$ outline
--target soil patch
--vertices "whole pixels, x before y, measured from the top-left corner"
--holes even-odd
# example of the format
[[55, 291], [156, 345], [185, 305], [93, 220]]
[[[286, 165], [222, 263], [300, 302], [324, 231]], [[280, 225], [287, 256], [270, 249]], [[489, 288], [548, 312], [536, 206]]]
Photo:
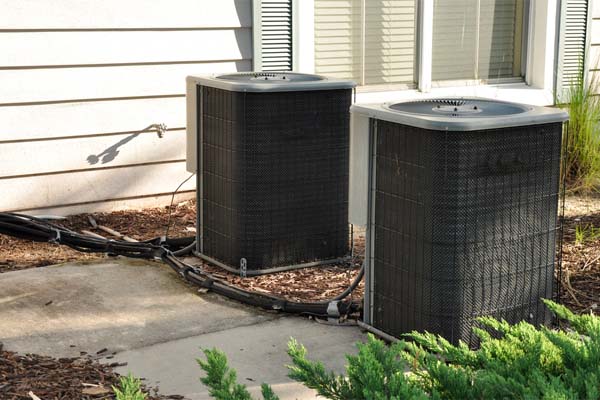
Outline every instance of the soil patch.
[[[112, 370], [118, 365], [106, 364], [101, 364], [97, 361], [89, 358], [64, 358], [58, 359], [33, 354], [21, 355], [12, 352], [2, 351], [0, 346], [0, 398], [4, 400], [14, 400], [31, 399], [30, 392], [41, 399], [46, 400], [101, 400], [115, 399], [111, 386], [118, 386], [120, 375]], [[148, 395], [147, 400], [183, 399], [184, 397], [178, 395], [166, 396], [159, 395], [156, 389], [150, 389], [144, 386], [143, 391]]]
[[[171, 215], [169, 237], [176, 237], [195, 236], [194, 232], [189, 230], [195, 226], [195, 201], [186, 201], [170, 207], [165, 207], [136, 210], [118, 211], [110, 213], [98, 213], [92, 214], [97, 223], [108, 227], [137, 240], [147, 240], [165, 235], [170, 211]], [[95, 254], [84, 253], [73, 250], [68, 247], [49, 243], [40, 243], [18, 239], [0, 234], [0, 273], [28, 268], [41, 267], [68, 262], [102, 258], [107, 256], [99, 253]], [[67, 217], [63, 220], [51, 221], [75, 231], [87, 230], [109, 238], [114, 238], [101, 230], [93, 228], [88, 221], [88, 214], [81, 214]]]
[[[360, 271], [364, 255], [365, 243], [364, 232], [356, 232], [354, 243], [354, 257], [346, 263], [312, 267], [260, 276], [243, 278], [237, 275], [228, 272], [219, 267], [210, 264], [204, 263], [197, 259], [191, 260], [191, 264], [200, 265], [204, 271], [230, 284], [247, 290], [270, 294], [290, 300], [297, 301], [315, 302], [329, 300], [341, 293], [355, 280]], [[347, 299], [361, 301], [364, 293], [364, 278]]]
[[582, 206], [579, 212], [573, 207], [573, 201], [566, 215], [564, 229], [563, 255], [562, 270], [560, 274], [561, 284], [560, 301], [572, 310], [578, 312], [588, 312], [592, 310], [595, 314], [599, 314], [600, 296], [600, 198], [584, 198], [578, 201]]
[[[361, 266], [364, 252], [364, 232], [357, 232], [355, 236], [355, 258], [347, 263], [307, 268], [299, 270], [243, 279], [220, 268], [202, 263], [199, 259], [193, 260], [195, 265], [201, 265], [208, 272], [229, 283], [242, 288], [270, 294], [291, 300], [304, 301], [319, 301], [331, 298], [345, 290], [358, 274]], [[169, 212], [171, 212], [170, 220], [169, 237], [195, 236], [196, 209], [194, 201], [186, 201], [170, 207], [166, 207], [92, 214], [97, 223], [108, 227], [137, 240], [145, 240], [165, 235], [169, 221]], [[51, 265], [68, 262], [102, 258], [107, 256], [101, 254], [81, 253], [64, 246], [47, 243], [37, 243], [0, 235], [0, 273], [22, 269]], [[106, 232], [92, 227], [88, 220], [88, 214], [80, 214], [54, 222], [76, 231], [87, 230], [110, 238]], [[363, 282], [352, 295], [352, 299], [361, 299], [363, 294]]]
[[[566, 200], [563, 254], [563, 268], [561, 276], [561, 300], [575, 311], [584, 312], [597, 309], [600, 302], [600, 237], [589, 237], [582, 241], [576, 240], [576, 230], [600, 229], [600, 197], [569, 196]], [[364, 232], [357, 232], [355, 236], [355, 256], [352, 261], [344, 264], [309, 268], [281, 273], [243, 279], [214, 266], [202, 264], [204, 269], [219, 278], [241, 288], [267, 293], [297, 301], [318, 301], [330, 298], [343, 291], [358, 274], [364, 252]], [[144, 240], [165, 235], [171, 211], [169, 237], [194, 236], [196, 208], [194, 201], [187, 201], [170, 207], [93, 214], [97, 222], [138, 240]], [[81, 253], [62, 246], [46, 243], [35, 243], [0, 235], [0, 273], [15, 270], [104, 257], [104, 255]], [[59, 223], [78, 232], [84, 229], [109, 237], [105, 232], [91, 228], [86, 214], [69, 217]], [[362, 298], [364, 288], [362, 282], [352, 296], [356, 300]]]

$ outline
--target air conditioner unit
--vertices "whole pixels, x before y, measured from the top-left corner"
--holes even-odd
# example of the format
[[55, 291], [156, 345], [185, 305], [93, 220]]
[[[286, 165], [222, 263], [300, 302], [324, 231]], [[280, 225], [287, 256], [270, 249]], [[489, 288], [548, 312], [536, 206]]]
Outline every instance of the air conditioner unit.
[[550, 317], [540, 299], [553, 297], [562, 128], [568, 114], [561, 110], [473, 98], [444, 98], [391, 104], [352, 105], [350, 212], [351, 223], [367, 226], [365, 322], [376, 330], [396, 337], [415, 330], [439, 333], [454, 344], [461, 340], [475, 346], [477, 339], [472, 333], [475, 318], [481, 316], [501, 318], [513, 323], [522, 320], [537, 324], [547, 323]]
[[252, 72], [206, 77], [187, 77], [187, 169], [197, 173], [197, 204], [198, 213], [197, 254], [206, 260], [244, 272], [284, 267], [304, 266], [337, 261], [348, 252], [348, 199], [349, 115], [354, 83], [309, 74]]

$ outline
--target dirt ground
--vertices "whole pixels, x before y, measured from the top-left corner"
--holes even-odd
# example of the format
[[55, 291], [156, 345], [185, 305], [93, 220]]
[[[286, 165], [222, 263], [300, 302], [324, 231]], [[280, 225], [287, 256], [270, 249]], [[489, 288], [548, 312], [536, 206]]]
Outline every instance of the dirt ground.
[[[582, 229], [600, 228], [600, 196], [586, 197], [568, 196], [565, 206], [563, 257], [561, 280], [561, 300], [572, 309], [579, 312], [596, 311], [600, 300], [600, 235], [590, 235], [582, 241], [576, 241], [575, 232], [578, 226]], [[203, 268], [217, 277], [237, 286], [260, 292], [269, 293], [292, 300], [318, 301], [330, 298], [346, 288], [358, 273], [364, 251], [364, 233], [358, 231], [355, 236], [355, 258], [348, 264], [319, 267], [243, 279], [216, 267], [204, 264]], [[29, 242], [0, 235], [0, 273], [27, 268], [38, 267], [70, 261], [91, 259], [107, 256], [77, 252], [66, 247], [52, 244]], [[169, 207], [93, 214], [97, 222], [138, 240], [143, 240], [165, 235], [169, 214]], [[185, 201], [172, 207], [169, 237], [193, 236], [195, 223], [195, 201]], [[86, 229], [102, 235], [108, 234], [91, 227], [86, 215], [76, 215], [68, 218], [60, 223], [74, 230]], [[363, 289], [362, 283], [353, 295], [354, 300], [362, 298]]]
[[[219, 268], [198, 262], [208, 271], [217, 277], [237, 286], [259, 292], [268, 293], [291, 300], [318, 301], [333, 297], [345, 290], [358, 274], [364, 251], [364, 234], [359, 232], [355, 236], [355, 257], [352, 263], [310, 268], [299, 270], [243, 279], [236, 275], [226, 272]], [[80, 253], [65, 246], [60, 246], [48, 243], [37, 243], [0, 235], [0, 273], [29, 268], [46, 266], [71, 261], [87, 260], [108, 257], [101, 254]], [[92, 214], [97, 223], [111, 228], [136, 240], [145, 240], [165, 235], [169, 216], [169, 207]], [[169, 233], [168, 237], [180, 237], [193, 236], [196, 219], [195, 200], [180, 203], [172, 207]], [[79, 232], [83, 229], [108, 237], [106, 233], [90, 225], [87, 214], [70, 216], [64, 220], [54, 222]], [[364, 291], [362, 282], [352, 295], [354, 299], [361, 299]]]
[[[561, 301], [575, 312], [590, 312], [599, 313], [600, 295], [600, 196], [594, 196], [582, 197], [568, 196], [565, 206], [565, 215], [562, 270], [560, 272], [561, 283], [560, 292]], [[585, 232], [583, 240], [576, 240], [576, 229]]]
[[[112, 370], [119, 363], [107, 364], [100, 364], [94, 359], [96, 355], [77, 358], [64, 358], [58, 359], [33, 354], [19, 355], [13, 352], [3, 351], [0, 343], [0, 398], [4, 400], [33, 399], [29, 392], [43, 400], [88, 400], [115, 399], [111, 386], [119, 386], [119, 375]], [[143, 387], [144, 392], [148, 395], [147, 400], [183, 399], [183, 396], [161, 396], [157, 394], [156, 390]]]
[[[112, 364], [99, 364], [92, 354], [72, 359], [57, 359], [31, 354], [24, 355], [3, 351], [0, 342], [0, 398], [8, 400], [30, 398], [26, 393], [30, 391], [44, 399], [115, 399], [110, 387], [118, 382], [118, 374], [114, 373]], [[600, 299], [600, 197], [571, 197], [566, 200], [565, 209], [562, 271], [558, 275], [561, 281], [560, 290], [561, 301], [576, 312], [597, 312]], [[202, 264], [206, 271], [231, 284], [245, 289], [271, 294], [292, 300], [307, 301], [318, 301], [333, 297], [345, 289], [358, 274], [364, 252], [364, 232], [356, 232], [354, 244], [355, 257], [346, 264], [312, 268], [244, 279], [213, 266]], [[93, 214], [97, 222], [138, 240], [146, 240], [164, 235], [171, 210], [171, 224], [169, 237], [193, 236], [195, 223], [195, 202], [188, 201], [176, 205], [170, 210], [169, 207]], [[104, 255], [80, 253], [69, 248], [48, 243], [35, 243], [0, 235], [0, 273], [29, 268], [42, 267], [63, 262], [108, 257]], [[63, 225], [78, 232], [84, 229], [106, 236], [105, 232], [92, 228], [86, 215], [76, 215], [59, 222]], [[164, 397], [146, 388], [149, 400], [182, 398], [178, 396]], [[352, 295], [353, 300], [361, 300], [364, 288], [362, 283]], [[576, 230], [588, 232], [581, 237], [577, 240]]]
[[[101, 254], [91, 254], [78, 252], [65, 246], [59, 246], [49, 243], [38, 243], [17, 239], [0, 234], [0, 273], [9, 271], [36, 267], [40, 267], [72, 261], [78, 261], [106, 257]], [[165, 235], [169, 214], [169, 207], [163, 207], [140, 210], [120, 211], [109, 213], [97, 213], [93, 215], [98, 224], [107, 226], [136, 240], [145, 240]], [[195, 227], [195, 203], [187, 201], [173, 206], [171, 217], [171, 226], [169, 230], [169, 237], [177, 237], [194, 236], [194, 232], [185, 229]], [[107, 237], [111, 237], [101, 230], [92, 228], [86, 214], [69, 216], [66, 220], [53, 221], [78, 232], [84, 229]]]

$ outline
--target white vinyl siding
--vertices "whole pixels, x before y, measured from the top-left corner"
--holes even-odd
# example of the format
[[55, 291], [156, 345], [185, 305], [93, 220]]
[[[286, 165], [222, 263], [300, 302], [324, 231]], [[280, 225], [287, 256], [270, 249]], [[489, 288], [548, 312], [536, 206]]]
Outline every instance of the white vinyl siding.
[[415, 32], [416, 10], [415, 0], [315, 0], [315, 73], [354, 80], [363, 85], [406, 83], [413, 83], [415, 66]]
[[[225, 0], [217, 2], [206, 0], [154, 0], [151, 6], [144, 0], [119, 1], [115, 0], [65, 0], [58, 2], [41, 2], [37, 0], [0, 0], [0, 122], [0, 211], [19, 211], [68, 214], [118, 208], [168, 204], [171, 192], [189, 175], [185, 167], [185, 77], [191, 74], [252, 70], [252, 0]], [[194, 182], [192, 178], [181, 190], [183, 196], [194, 197]], [[165, 124], [168, 128], [161, 139], [152, 127], [153, 124]]]
[[519, 76], [523, 17], [523, 0], [434, 0], [433, 35], [432, 80], [481, 79], [485, 80]]
[[256, 22], [260, 25], [256, 27], [255, 34], [255, 52], [259, 55], [255, 61], [255, 69], [265, 71], [291, 71], [293, 68], [293, 14], [292, 0], [255, 0], [254, 10], [261, 17]]
[[576, 83], [580, 72], [580, 68], [584, 68], [587, 44], [588, 4], [588, 0], [563, 0], [561, 13], [560, 28], [559, 54], [557, 66], [557, 96], [559, 101], [566, 101], [569, 88], [571, 85]]

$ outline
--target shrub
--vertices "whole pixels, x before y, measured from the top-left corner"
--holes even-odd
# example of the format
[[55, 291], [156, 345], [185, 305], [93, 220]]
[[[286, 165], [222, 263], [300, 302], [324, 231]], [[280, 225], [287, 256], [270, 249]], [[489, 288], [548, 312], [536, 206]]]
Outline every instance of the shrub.
[[112, 388], [115, 394], [117, 400], [146, 400], [146, 395], [142, 392], [141, 387], [142, 385], [141, 380], [136, 378], [130, 373], [126, 376], [120, 378], [119, 387], [112, 386]]
[[569, 114], [568, 137], [565, 148], [565, 175], [570, 191], [588, 191], [596, 188], [600, 175], [600, 139], [598, 125], [600, 121], [600, 98], [595, 94], [600, 92], [600, 84], [595, 76], [585, 82], [583, 63], [579, 70], [577, 77], [573, 83], [567, 90], [567, 105]]
[[[206, 361], [197, 358], [197, 361], [200, 366], [206, 373], [206, 377], [201, 378], [202, 383], [209, 387], [209, 393], [213, 398], [221, 400], [251, 400], [252, 398], [245, 385], [238, 384], [236, 372], [228, 367], [225, 354], [219, 350], [215, 349], [210, 350], [206, 349], [204, 353], [206, 357]], [[263, 383], [261, 388], [264, 400], [279, 400], [270, 387]]]
[[[547, 306], [560, 318], [566, 320], [573, 329], [553, 330], [523, 322], [513, 325], [490, 318], [478, 319], [485, 329], [473, 328], [481, 341], [480, 349], [473, 350], [463, 343], [455, 346], [437, 335], [414, 332], [408, 335], [409, 341], [402, 340], [389, 346], [370, 335], [366, 343], [358, 343], [358, 355], [347, 356], [346, 376], [327, 371], [322, 363], [308, 360], [306, 349], [292, 338], [287, 349], [292, 361], [289, 376], [329, 399], [349, 400], [362, 399], [588, 399], [600, 399], [600, 318], [593, 315], [575, 315], [565, 307], [546, 300]], [[245, 387], [236, 383], [235, 372], [229, 369], [225, 355], [217, 349], [205, 350], [207, 361], [198, 361], [208, 376], [202, 380], [210, 389], [211, 395], [218, 399], [251, 399]], [[263, 396], [267, 399], [277, 399], [269, 387], [263, 384]]]

